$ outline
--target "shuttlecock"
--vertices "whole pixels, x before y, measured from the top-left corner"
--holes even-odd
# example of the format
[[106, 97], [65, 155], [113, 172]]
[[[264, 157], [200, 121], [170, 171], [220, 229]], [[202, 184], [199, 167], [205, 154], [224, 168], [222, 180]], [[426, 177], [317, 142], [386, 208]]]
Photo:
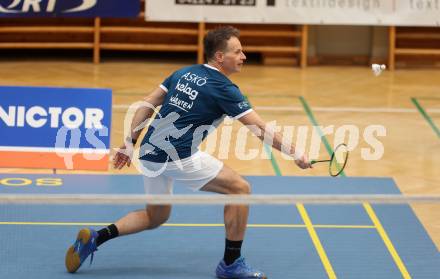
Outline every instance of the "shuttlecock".
[[382, 64], [383, 65], [377, 64], [372, 64], [372, 66], [371, 67], [373, 72], [375, 76], [379, 76], [382, 72], [382, 71], [386, 69], [386, 65]]

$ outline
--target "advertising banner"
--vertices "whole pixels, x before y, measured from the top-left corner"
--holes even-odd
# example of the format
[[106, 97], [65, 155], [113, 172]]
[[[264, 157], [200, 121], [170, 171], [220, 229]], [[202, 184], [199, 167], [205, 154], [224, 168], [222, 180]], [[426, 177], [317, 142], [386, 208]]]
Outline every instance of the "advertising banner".
[[440, 26], [440, 0], [160, 0], [146, 0], [146, 20], [157, 21], [209, 22], [222, 23], [261, 23], [304, 24], [353, 25], [381, 25], [412, 26]]
[[71, 0], [67, 1], [63, 0], [0, 0], [0, 18], [3, 17], [114, 17], [118, 18], [137, 17], [140, 10], [139, 0]]
[[110, 137], [112, 98], [111, 89], [22, 87], [0, 87], [0, 167], [46, 168], [69, 169], [106, 170], [108, 166], [108, 160], [110, 149]]

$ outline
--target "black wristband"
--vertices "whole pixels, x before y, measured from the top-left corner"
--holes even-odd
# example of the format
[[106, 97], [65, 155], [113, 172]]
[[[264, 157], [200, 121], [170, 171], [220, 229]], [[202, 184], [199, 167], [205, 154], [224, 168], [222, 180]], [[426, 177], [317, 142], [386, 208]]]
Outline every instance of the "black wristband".
[[128, 142], [132, 141], [131, 142], [134, 146], [137, 142], [137, 139], [132, 138], [130, 137], [126, 137], [126, 141], [130, 141]]

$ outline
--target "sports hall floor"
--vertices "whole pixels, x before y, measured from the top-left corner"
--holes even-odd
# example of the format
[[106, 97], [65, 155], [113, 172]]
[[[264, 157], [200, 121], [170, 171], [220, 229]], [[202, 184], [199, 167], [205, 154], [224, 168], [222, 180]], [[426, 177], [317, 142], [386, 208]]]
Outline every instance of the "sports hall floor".
[[[350, 155], [350, 160], [345, 172], [346, 177], [329, 178], [325, 166], [317, 166], [311, 170], [300, 170], [277, 152], [267, 156], [271, 152], [254, 137], [248, 137], [246, 147], [260, 150], [261, 155], [250, 161], [239, 161], [234, 151], [236, 147], [233, 143], [227, 157], [223, 161], [252, 182], [254, 193], [275, 194], [332, 194], [368, 193], [439, 194], [440, 138], [438, 131], [440, 124], [440, 74], [438, 69], [402, 69], [375, 77], [367, 67], [310, 67], [304, 70], [287, 67], [269, 67], [250, 65], [243, 68], [243, 72], [232, 77], [266, 121], [276, 120], [279, 126], [309, 126], [309, 137], [315, 124], [326, 126], [356, 125], [361, 133], [359, 145]], [[252, 206], [244, 253], [251, 263], [268, 273], [271, 278], [439, 278], [440, 206], [435, 204], [415, 205], [356, 205], [314, 206], [301, 204], [289, 206]], [[103, 245], [90, 268], [86, 264], [76, 276], [87, 278], [213, 278], [213, 271], [222, 254], [223, 244], [222, 209], [218, 207], [179, 206], [174, 209], [169, 225], [155, 231], [122, 238]], [[103, 226], [134, 208], [130, 206], [2, 206], [0, 225], [1, 262], [0, 277], [28, 278], [31, 273], [35, 278], [65, 278], [73, 276], [64, 271], [63, 260], [65, 250], [81, 226]], [[123, 119], [127, 105], [141, 98], [173, 71], [185, 64], [150, 62], [125, 62], [111, 61], [95, 65], [88, 62], [68, 61], [3, 61], [0, 65], [0, 85], [91, 87], [113, 88], [113, 114], [112, 147], [118, 147], [122, 139]], [[33, 181], [31, 185], [19, 187], [0, 185], [0, 193], [142, 193], [143, 189], [136, 168], [119, 171], [112, 170], [98, 175], [85, 172], [58, 171], [64, 182], [60, 187], [42, 187], [34, 184], [36, 177], [51, 177], [51, 170], [1, 169], [1, 178], [27, 178]], [[387, 136], [377, 138], [384, 144], [384, 156], [378, 161], [363, 161], [360, 148], [368, 146], [361, 135], [368, 125], [384, 125]], [[333, 144], [334, 134], [328, 134], [321, 145], [319, 156], [326, 157]], [[241, 125], [232, 123], [233, 138]], [[213, 151], [214, 156], [221, 156], [218, 146]], [[177, 194], [187, 191], [176, 186]], [[427, 113], [427, 117], [422, 115], [420, 108]]]

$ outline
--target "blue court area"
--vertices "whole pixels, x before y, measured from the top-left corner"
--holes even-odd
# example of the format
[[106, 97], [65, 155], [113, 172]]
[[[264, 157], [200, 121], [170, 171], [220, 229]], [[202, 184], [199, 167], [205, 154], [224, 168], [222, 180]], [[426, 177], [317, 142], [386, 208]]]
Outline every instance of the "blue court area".
[[[0, 205], [0, 278], [156, 278], [171, 279], [214, 278], [215, 267], [223, 255], [224, 243], [223, 206], [175, 206], [168, 224], [156, 230], [118, 238], [102, 245], [96, 253], [92, 267], [87, 263], [74, 275], [66, 273], [64, 266], [64, 257], [67, 247], [72, 244], [78, 230], [85, 226], [98, 228], [113, 222], [139, 206], [103, 205]], [[300, 278], [440, 278], [440, 254], [410, 207], [406, 205], [298, 205], [287, 206], [252, 206], [243, 252], [249, 263], [267, 273], [270, 279]], [[44, 194], [140, 194], [144, 192], [142, 178], [136, 175], [14, 175], [0, 175], [0, 194], [29, 194], [33, 193]], [[278, 177], [252, 176], [246, 178], [252, 183], [254, 194], [395, 194], [401, 193], [391, 178], [370, 178]], [[193, 193], [176, 184], [175, 194]]]

